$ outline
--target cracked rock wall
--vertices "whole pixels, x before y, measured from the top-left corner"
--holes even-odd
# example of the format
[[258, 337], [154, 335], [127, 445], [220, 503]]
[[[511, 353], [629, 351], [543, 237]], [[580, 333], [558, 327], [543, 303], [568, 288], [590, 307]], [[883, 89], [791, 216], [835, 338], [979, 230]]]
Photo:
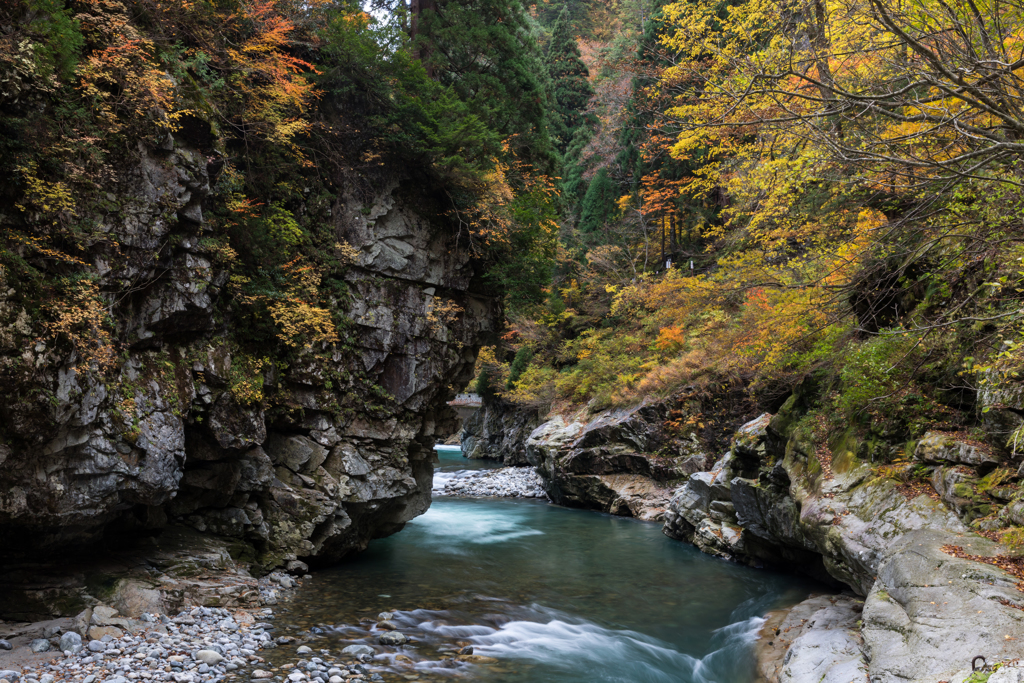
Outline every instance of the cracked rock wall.
[[[272, 357], [256, 365], [230, 342], [236, 321], [224, 304], [230, 275], [219, 259], [203, 207], [219, 164], [184, 140], [170, 137], [158, 146], [141, 146], [136, 167], [124, 169], [107, 190], [113, 210], [93, 217], [99, 237], [86, 257], [113, 327], [118, 356], [114, 369], [102, 374], [83, 368], [82, 359], [46, 336], [15, 296], [22, 282], [0, 281], [0, 378], [7, 389], [0, 398], [0, 533], [4, 562], [54, 556], [104, 538], [105, 543], [178, 525], [225, 538], [234, 556], [260, 570], [295, 562], [331, 562], [366, 547], [369, 540], [395, 532], [430, 505], [432, 444], [457, 431], [457, 418], [445, 403], [471, 376], [478, 347], [491, 338], [500, 318], [500, 303], [480, 286], [480, 265], [461, 249], [445, 220], [422, 209], [400, 178], [378, 181], [373, 192], [340, 190], [329, 212], [337, 241], [352, 246], [352, 262], [344, 274], [347, 298], [339, 307], [350, 323], [336, 345], [319, 344], [282, 363]], [[260, 388], [262, 398], [254, 401], [239, 389], [243, 381]]]

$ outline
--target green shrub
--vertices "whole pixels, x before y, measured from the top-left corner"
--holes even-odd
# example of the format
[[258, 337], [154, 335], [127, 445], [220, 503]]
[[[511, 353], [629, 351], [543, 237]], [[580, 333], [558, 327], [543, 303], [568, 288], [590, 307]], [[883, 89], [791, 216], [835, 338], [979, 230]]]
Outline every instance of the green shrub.
[[527, 347], [522, 347], [516, 354], [512, 362], [510, 369], [510, 374], [507, 383], [507, 387], [509, 390], [513, 389], [534, 356], [534, 351]]

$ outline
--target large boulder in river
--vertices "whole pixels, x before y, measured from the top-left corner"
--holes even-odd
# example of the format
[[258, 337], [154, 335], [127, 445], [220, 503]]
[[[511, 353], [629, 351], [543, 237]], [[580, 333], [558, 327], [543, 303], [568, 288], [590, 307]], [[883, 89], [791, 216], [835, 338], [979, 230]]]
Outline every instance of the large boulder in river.
[[545, 490], [555, 503], [647, 519], [660, 519], [671, 497], [670, 480], [678, 476], [678, 471], [666, 466], [645, 450], [657, 446], [660, 438], [657, 426], [664, 417], [665, 406], [645, 404], [631, 409], [615, 410], [600, 414], [590, 421], [575, 420], [569, 423], [559, 415], [537, 427], [526, 441], [527, 457], [541, 476]]

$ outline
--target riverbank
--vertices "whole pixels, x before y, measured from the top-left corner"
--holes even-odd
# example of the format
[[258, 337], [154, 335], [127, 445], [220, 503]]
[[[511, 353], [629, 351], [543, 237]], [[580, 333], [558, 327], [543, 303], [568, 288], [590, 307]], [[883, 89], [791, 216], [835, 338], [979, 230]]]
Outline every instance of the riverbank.
[[[303, 643], [314, 638], [318, 629], [299, 635], [275, 636], [274, 610], [267, 607], [253, 610], [194, 607], [173, 616], [143, 612], [138, 619], [125, 618], [114, 609], [100, 604], [71, 620], [66, 619], [22, 625], [22, 635], [0, 641], [0, 683], [126, 683], [130, 681], [184, 683], [224, 683], [247, 680], [262, 683], [334, 683], [385, 680], [371, 663], [376, 650], [364, 645], [355, 645], [333, 653]], [[287, 666], [271, 665], [262, 655], [267, 648], [295, 648]], [[397, 647], [407, 642], [406, 636], [381, 629], [378, 639], [383, 646]], [[302, 583], [285, 575], [275, 575], [272, 581], [284, 590], [297, 589]]]

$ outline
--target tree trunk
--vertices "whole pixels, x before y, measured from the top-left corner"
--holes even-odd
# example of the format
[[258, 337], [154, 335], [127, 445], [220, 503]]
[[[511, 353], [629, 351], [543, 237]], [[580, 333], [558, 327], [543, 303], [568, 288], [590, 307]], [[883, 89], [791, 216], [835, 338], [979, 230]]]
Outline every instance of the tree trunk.
[[422, 16], [423, 12], [436, 10], [436, 0], [410, 0], [409, 10], [411, 18], [410, 23], [410, 36], [413, 42], [416, 58], [423, 63], [429, 77], [434, 78], [434, 68], [430, 61], [430, 55], [431, 51], [423, 31]]

